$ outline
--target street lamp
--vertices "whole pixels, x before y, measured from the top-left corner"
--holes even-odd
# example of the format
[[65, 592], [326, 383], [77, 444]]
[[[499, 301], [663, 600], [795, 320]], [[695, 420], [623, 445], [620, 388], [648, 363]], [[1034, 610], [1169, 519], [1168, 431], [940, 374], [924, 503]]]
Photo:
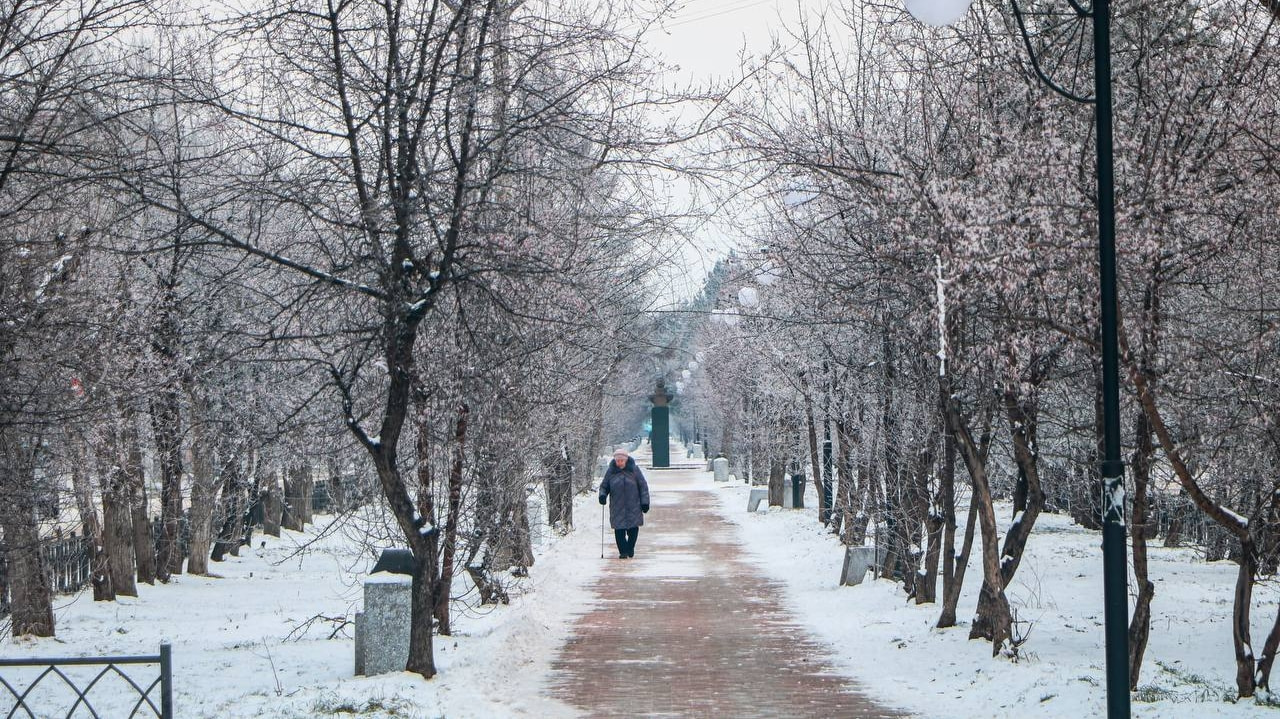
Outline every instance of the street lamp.
[[[1104, 456], [1100, 468], [1102, 483], [1105, 638], [1108, 719], [1127, 719], [1130, 715], [1130, 698], [1128, 686], [1128, 626], [1127, 559], [1125, 544], [1124, 511], [1125, 491], [1122, 464], [1119, 401], [1117, 307], [1115, 244], [1111, 74], [1110, 63], [1110, 0], [1095, 0], [1087, 9], [1077, 0], [1066, 0], [1079, 19], [1092, 19], [1094, 62], [1094, 97], [1081, 97], [1065, 90], [1045, 75], [1033, 50], [1017, 0], [1010, 0], [1036, 75], [1051, 89], [1073, 101], [1090, 102], [1095, 106], [1096, 137], [1101, 340], [1103, 383], [1103, 432]], [[966, 13], [971, 0], [906, 0], [907, 11], [923, 22], [936, 25], [953, 23]]]

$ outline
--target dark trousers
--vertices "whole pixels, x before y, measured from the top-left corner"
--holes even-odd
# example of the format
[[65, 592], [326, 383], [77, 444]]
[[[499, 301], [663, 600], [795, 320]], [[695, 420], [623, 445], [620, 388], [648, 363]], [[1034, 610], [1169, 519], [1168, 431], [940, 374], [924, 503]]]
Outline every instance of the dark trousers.
[[631, 527], [633, 528], [617, 529], [614, 530], [616, 543], [621, 557], [633, 557], [636, 542], [638, 537], [639, 527]]

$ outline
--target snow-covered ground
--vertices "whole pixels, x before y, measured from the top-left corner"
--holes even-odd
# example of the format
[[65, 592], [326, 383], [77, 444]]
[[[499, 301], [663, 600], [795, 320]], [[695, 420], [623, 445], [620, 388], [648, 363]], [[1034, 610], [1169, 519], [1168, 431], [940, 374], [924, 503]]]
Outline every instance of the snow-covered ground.
[[[579, 530], [563, 538], [549, 533], [511, 605], [455, 614], [455, 636], [437, 638], [438, 678], [428, 682], [408, 673], [354, 678], [352, 632], [331, 619], [352, 617], [361, 604], [360, 582], [371, 558], [354, 538], [335, 530], [298, 552], [316, 533], [291, 534], [278, 539], [259, 537], [243, 556], [211, 567], [218, 577], [179, 576], [167, 585], [141, 588], [141, 597], [96, 604], [87, 593], [57, 599], [58, 636], [54, 639], [0, 642], [0, 657], [154, 654], [162, 640], [173, 644], [177, 714], [181, 717], [291, 719], [328, 716], [418, 718], [573, 717], [574, 711], [543, 694], [550, 663], [574, 618], [590, 604], [589, 586], [601, 567], [597, 505], [590, 495], [578, 498]], [[715, 491], [722, 515], [741, 528], [744, 546], [764, 574], [784, 584], [797, 621], [830, 647], [834, 663], [882, 702], [931, 719], [1104, 716], [1101, 561], [1098, 535], [1082, 531], [1063, 517], [1042, 514], [1009, 597], [1030, 635], [1018, 662], [990, 657], [990, 644], [966, 639], [980, 577], [975, 550], [960, 608], [961, 627], [934, 630], [938, 607], [909, 603], [896, 583], [869, 580], [857, 587], [837, 587], [843, 550], [816, 522], [816, 509], [746, 512], [747, 488], [738, 483], [716, 484], [701, 471], [688, 487]], [[1203, 562], [1193, 551], [1152, 548], [1151, 571], [1157, 587], [1152, 640], [1132, 715], [1168, 719], [1202, 719], [1277, 716], [1280, 712], [1247, 701], [1235, 705], [1230, 620], [1234, 564]], [[1263, 586], [1256, 595], [1255, 631], [1260, 644], [1280, 598], [1274, 586]], [[93, 696], [116, 707], [127, 694], [106, 678]]]
[[[966, 638], [981, 582], [980, 548], [974, 547], [958, 611], [959, 627], [935, 630], [940, 605], [915, 605], [895, 582], [869, 579], [859, 586], [838, 587], [843, 553], [838, 541], [816, 522], [817, 509], [746, 512], [748, 488], [737, 483], [719, 488], [721, 513], [743, 530], [746, 546], [764, 574], [784, 584], [798, 620], [831, 648], [834, 659], [845, 673], [860, 680], [872, 696], [918, 715], [937, 719], [1052, 718], [1102, 717], [1106, 716], [1101, 535], [1081, 529], [1064, 516], [1040, 514], [1008, 596], [1022, 632], [1030, 632], [1018, 661], [991, 657], [991, 643]], [[1280, 707], [1262, 706], [1251, 700], [1236, 703], [1231, 617], [1236, 565], [1226, 562], [1207, 563], [1192, 550], [1151, 546], [1149, 572], [1156, 586], [1151, 635], [1137, 692], [1132, 697], [1132, 716], [1168, 719], [1280, 716]], [[1258, 587], [1253, 608], [1255, 641], [1260, 646], [1274, 618], [1280, 594], [1274, 585]], [[1001, 532], [1011, 520], [1009, 506], [1000, 510]]]
[[[569, 624], [590, 599], [586, 589], [601, 566], [597, 506], [593, 496], [580, 497], [575, 510], [584, 528], [561, 538], [547, 528], [530, 577], [519, 581], [510, 605], [473, 612], [454, 610], [455, 636], [435, 638], [438, 678], [429, 682], [406, 672], [367, 678], [354, 676], [353, 626], [347, 625], [330, 638], [341, 623], [323, 618], [353, 619], [363, 602], [361, 583], [373, 560], [354, 531], [330, 531], [317, 541], [315, 536], [334, 519], [322, 516], [305, 534], [285, 531], [280, 539], [255, 534], [254, 546], [239, 557], [209, 565], [217, 577], [177, 576], [167, 585], [140, 586], [140, 597], [94, 603], [89, 592], [56, 598], [57, 638], [0, 642], [0, 657], [49, 656], [155, 655], [161, 642], [172, 644], [176, 714], [183, 719], [308, 719], [327, 716], [395, 719], [533, 717], [551, 719], [574, 716], [570, 708], [540, 696], [540, 684]], [[91, 695], [103, 717], [125, 717], [138, 696], [108, 678]], [[0, 715], [8, 711], [7, 692], [0, 690]], [[0, 670], [0, 675], [17, 685], [15, 670]], [[75, 677], [93, 676], [86, 668], [67, 670]]]

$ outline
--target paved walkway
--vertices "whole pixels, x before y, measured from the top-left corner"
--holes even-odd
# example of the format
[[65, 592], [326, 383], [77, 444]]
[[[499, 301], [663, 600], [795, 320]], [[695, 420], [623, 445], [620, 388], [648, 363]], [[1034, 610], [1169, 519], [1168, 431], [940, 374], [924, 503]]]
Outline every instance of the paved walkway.
[[608, 563], [593, 591], [598, 601], [579, 619], [552, 667], [551, 690], [554, 696], [594, 718], [663, 717], [737, 719], [784, 717], [791, 719], [899, 717], [903, 714], [876, 706], [830, 668], [821, 649], [787, 616], [781, 587], [765, 578], [740, 555], [734, 527], [716, 514], [714, 491], [694, 489], [706, 474], [693, 470], [645, 470], [653, 499], [632, 560], [619, 560], [609, 531], [603, 561]]

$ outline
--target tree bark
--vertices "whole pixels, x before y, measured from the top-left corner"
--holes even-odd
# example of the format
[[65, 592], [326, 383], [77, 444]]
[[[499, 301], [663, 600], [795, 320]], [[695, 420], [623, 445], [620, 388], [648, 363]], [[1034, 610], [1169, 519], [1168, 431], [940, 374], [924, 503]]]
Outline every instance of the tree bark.
[[192, 480], [189, 517], [190, 535], [188, 549], [188, 573], [207, 576], [213, 531], [212, 524], [217, 491], [216, 465], [226, 463], [227, 458], [215, 456], [214, 438], [209, 435], [209, 411], [198, 391], [190, 391], [189, 395], [192, 405], [192, 439], [191, 444], [192, 466]]
[[1280, 611], [1279, 609], [1265, 643], [1262, 654], [1258, 661], [1255, 684], [1257, 688], [1270, 692], [1269, 679], [1277, 654], [1280, 649]]
[[573, 466], [567, 441], [562, 438], [557, 450], [548, 463], [548, 472], [545, 484], [546, 488], [548, 519], [549, 524], [567, 529], [572, 526]]
[[848, 546], [853, 546], [851, 533], [853, 528], [853, 503], [855, 495], [852, 466], [853, 441], [847, 427], [845, 418], [842, 413], [835, 421], [838, 454], [836, 464], [836, 471], [838, 483], [833, 518], [833, 528], [840, 536], [842, 543]]
[[1020, 398], [1011, 390], [1005, 394], [1006, 411], [1009, 424], [1015, 462], [1023, 489], [1023, 511], [1013, 522], [1006, 535], [1002, 550], [1000, 567], [1003, 587], [1007, 587], [1016, 573], [1035, 524], [1045, 504], [1045, 497], [1039, 475], [1038, 448], [1038, 408], [1036, 398]]
[[813, 483], [816, 491], [819, 521], [824, 524], [828, 524], [830, 511], [824, 486], [823, 466], [820, 460], [818, 446], [817, 433], [812, 395], [805, 375], [802, 373], [800, 377], [803, 393], [810, 463]]
[[1142, 663], [1150, 634], [1151, 606], [1156, 586], [1149, 579], [1146, 533], [1147, 519], [1147, 501], [1151, 462], [1154, 450], [1148, 423], [1144, 413], [1137, 412], [1135, 418], [1135, 450], [1130, 466], [1133, 479], [1133, 497], [1131, 514], [1132, 558], [1135, 581], [1138, 592], [1133, 614], [1128, 631], [1129, 653], [1129, 689], [1134, 692], [1138, 686]]
[[[853, 514], [848, 529], [849, 541], [852, 546], [863, 546], [867, 539], [868, 529], [875, 511], [875, 475], [872, 470], [872, 466], [875, 446], [869, 446], [860, 430], [854, 434], [859, 454], [856, 466], [856, 488], [851, 489], [858, 496], [850, 501], [856, 508]], [[860, 427], [863, 417], [860, 411]]]
[[106, 447], [104, 457], [105, 476], [102, 494], [103, 520], [103, 546], [109, 567], [115, 593], [119, 596], [137, 596], [136, 572], [133, 538], [133, 526], [130, 510], [128, 483], [118, 433], [113, 429]]
[[[90, 580], [93, 591], [94, 601], [114, 601], [115, 594], [110, 565], [104, 550], [102, 526], [98, 517], [87, 467], [87, 457], [73, 457], [71, 471], [73, 490], [90, 561]], [[80, 445], [87, 451], [82, 438]]]
[[970, 638], [983, 638], [991, 640], [993, 656], [997, 655], [1005, 648], [1012, 636], [1012, 617], [1007, 598], [1004, 592], [999, 555], [999, 542], [991, 493], [986, 471], [986, 437], [981, 444], [974, 441], [967, 424], [957, 407], [950, 391], [946, 391], [947, 403], [947, 422], [956, 439], [957, 450], [967, 469], [973, 486], [974, 498], [982, 545], [983, 586], [980, 591], [978, 606], [970, 631]]
[[[939, 404], [940, 414], [943, 424], [943, 458], [938, 477], [939, 481], [935, 501], [942, 525], [941, 573], [944, 604], [951, 595], [950, 587], [955, 577], [955, 533], [957, 526], [955, 512], [955, 469], [956, 451], [952, 433], [946, 425], [944, 413], [945, 405]], [[952, 607], [951, 623], [945, 626], [954, 626], [954, 607]]]
[[936, 602], [937, 582], [941, 550], [942, 538], [945, 522], [939, 513], [931, 511], [926, 522], [926, 539], [927, 543], [924, 560], [924, 566], [915, 588], [916, 605]]
[[1251, 650], [1252, 645], [1250, 621], [1252, 594], [1256, 578], [1256, 553], [1252, 541], [1242, 540], [1240, 544], [1241, 557], [1238, 563], [1237, 581], [1234, 594], [1233, 617], [1233, 641], [1237, 672], [1236, 676], [1238, 696], [1242, 698], [1253, 697], [1256, 691], [1255, 658]]
[[137, 581], [148, 584], [154, 584], [156, 580], [156, 544], [152, 533], [143, 465], [143, 454], [139, 436], [137, 411], [126, 407], [122, 412], [119, 437], [123, 454], [123, 490], [128, 506], [132, 528], [133, 555], [136, 565]]
[[944, 597], [943, 608], [936, 626], [938, 628], [948, 628], [957, 624], [958, 603], [972, 549], [977, 523], [977, 505], [976, 496], [971, 493], [966, 525], [960, 552], [955, 555], [953, 562], [954, 569], [949, 582], [944, 581]]
[[5, 500], [0, 502], [0, 518], [11, 599], [9, 607], [12, 636], [52, 637], [56, 631], [52, 606], [52, 593], [40, 542], [36, 508], [35, 448], [39, 443], [37, 439], [14, 436], [13, 428], [0, 427], [0, 459], [3, 463], [0, 480], [6, 484]]
[[1255, 691], [1255, 659], [1251, 648], [1249, 623], [1250, 603], [1257, 569], [1257, 556], [1255, 543], [1247, 523], [1236, 514], [1209, 497], [1193, 475], [1163, 418], [1156, 401], [1151, 377], [1133, 361], [1122, 324], [1119, 333], [1120, 351], [1136, 389], [1142, 408], [1153, 434], [1158, 439], [1166, 460], [1174, 475], [1195, 505], [1219, 526], [1238, 541], [1240, 555], [1236, 560], [1240, 564], [1233, 611], [1233, 640], [1237, 666], [1237, 687], [1240, 698], [1253, 696]]
[[263, 512], [263, 532], [269, 536], [280, 537], [281, 533], [283, 509], [283, 503], [281, 499], [281, 493], [280, 480], [275, 470], [267, 469], [267, 475], [268, 479], [264, 482], [259, 494]]
[[225, 463], [220, 501], [217, 503], [221, 510], [216, 512], [213, 523], [218, 529], [211, 553], [211, 560], [217, 562], [223, 561], [227, 553], [235, 556], [244, 536], [245, 515], [247, 508], [246, 488], [240, 472], [240, 458], [230, 456]]
[[442, 554], [437, 581], [435, 613], [440, 635], [451, 635], [450, 616], [450, 604], [452, 579], [454, 575], [454, 561], [457, 550], [457, 538], [460, 515], [464, 464], [466, 449], [469, 408], [465, 403], [459, 407], [455, 427], [453, 448], [454, 452], [450, 470], [448, 484], [448, 506], [443, 539]]
[[151, 400], [151, 420], [161, 478], [161, 533], [157, 546], [156, 578], [166, 583], [171, 575], [181, 573], [183, 558], [180, 545], [180, 522], [182, 515], [182, 457], [179, 395], [175, 388], [167, 387], [161, 389]]
[[784, 491], [785, 465], [782, 456], [775, 452], [770, 455], [768, 482], [768, 506], [782, 507], [784, 503]]
[[299, 464], [299, 469], [301, 485], [301, 503], [298, 509], [303, 528], [314, 522], [314, 507], [315, 476], [311, 463], [304, 458]]
[[281, 506], [281, 514], [280, 525], [282, 529], [298, 532], [303, 531], [302, 508], [304, 491], [301, 465], [294, 464], [285, 466], [281, 471], [283, 483], [283, 500]]

